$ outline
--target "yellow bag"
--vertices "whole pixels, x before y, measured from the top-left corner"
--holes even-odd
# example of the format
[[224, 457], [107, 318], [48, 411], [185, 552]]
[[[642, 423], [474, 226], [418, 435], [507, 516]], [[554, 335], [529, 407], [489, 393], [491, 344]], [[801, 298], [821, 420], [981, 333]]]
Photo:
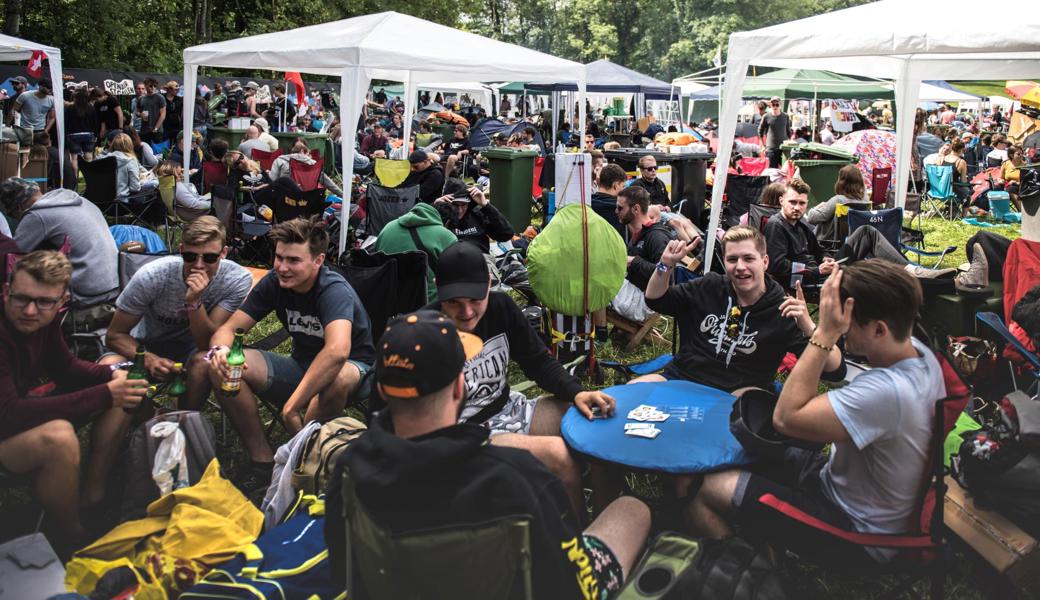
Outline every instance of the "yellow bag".
[[219, 475], [219, 462], [214, 458], [197, 484], [174, 491], [150, 504], [145, 518], [120, 524], [93, 544], [77, 552], [66, 568], [66, 588], [84, 595], [90, 595], [100, 577], [110, 569], [122, 566], [132, 567], [144, 587], [134, 596], [139, 600], [165, 600], [167, 591], [175, 596], [192, 585], [213, 566], [225, 562], [252, 544], [261, 532], [264, 515], [229, 482]]

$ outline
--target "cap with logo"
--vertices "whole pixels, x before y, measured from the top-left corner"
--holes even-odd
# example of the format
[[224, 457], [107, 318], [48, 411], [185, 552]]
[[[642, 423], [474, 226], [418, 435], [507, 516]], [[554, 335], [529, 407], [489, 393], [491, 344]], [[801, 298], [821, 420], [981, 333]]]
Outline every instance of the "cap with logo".
[[482, 340], [474, 335], [458, 331], [451, 319], [434, 310], [423, 310], [394, 318], [388, 325], [380, 340], [375, 367], [376, 386], [385, 397], [401, 399], [420, 398], [444, 388], [457, 378], [467, 360], [477, 355], [483, 347]]

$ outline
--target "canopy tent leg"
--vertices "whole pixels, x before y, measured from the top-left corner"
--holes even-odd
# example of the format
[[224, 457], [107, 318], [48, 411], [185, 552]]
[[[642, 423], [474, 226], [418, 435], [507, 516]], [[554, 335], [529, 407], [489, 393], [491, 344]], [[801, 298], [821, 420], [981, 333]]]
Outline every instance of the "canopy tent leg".
[[895, 100], [897, 109], [896, 130], [897, 139], [896, 150], [896, 183], [895, 206], [904, 207], [910, 175], [911, 146], [913, 142], [913, 130], [917, 104], [921, 85], [921, 77], [910, 59], [906, 59], [895, 87]]
[[[185, 64], [183, 75], [183, 86], [184, 90], [183, 99], [183, 140], [190, 140], [191, 133], [193, 129], [194, 105], [197, 92], [197, 82], [198, 64]], [[190, 177], [190, 152], [183, 152], [183, 172], [184, 182], [187, 183]]]
[[370, 81], [367, 73], [359, 66], [352, 66], [344, 69], [341, 75], [340, 110], [342, 170], [344, 192], [340, 214], [340, 225], [338, 249], [340, 259], [347, 250], [346, 245], [348, 234], [352, 186], [352, 180], [354, 173], [354, 158], [358, 121]]
[[732, 60], [727, 66], [720, 104], [719, 141], [714, 178], [709, 225], [705, 241], [706, 246], [704, 268], [706, 273], [711, 268], [717, 230], [718, 230], [727, 176], [727, 168], [731, 155], [743, 87], [749, 63], [747, 60]]

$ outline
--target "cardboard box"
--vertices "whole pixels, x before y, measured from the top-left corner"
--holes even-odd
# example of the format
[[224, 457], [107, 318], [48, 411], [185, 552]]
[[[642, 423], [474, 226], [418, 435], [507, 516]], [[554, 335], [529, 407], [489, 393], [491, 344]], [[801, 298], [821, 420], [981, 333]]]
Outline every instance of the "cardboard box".
[[1036, 589], [1040, 584], [1040, 543], [1003, 516], [995, 512], [978, 508], [968, 491], [963, 489], [953, 478], [948, 476], [945, 481], [948, 487], [944, 504], [944, 522], [949, 529], [971, 547], [997, 570], [1018, 586]]
[[0, 180], [5, 180], [8, 178], [18, 176], [20, 171], [20, 155], [18, 151], [18, 145], [11, 143], [2, 143], [0, 146]]

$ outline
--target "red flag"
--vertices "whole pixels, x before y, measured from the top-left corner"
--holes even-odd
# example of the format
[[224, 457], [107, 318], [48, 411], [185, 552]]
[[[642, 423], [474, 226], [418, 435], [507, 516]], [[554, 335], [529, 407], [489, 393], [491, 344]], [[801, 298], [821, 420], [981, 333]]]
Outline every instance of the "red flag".
[[40, 78], [43, 72], [43, 61], [46, 57], [46, 53], [41, 50], [34, 50], [30, 58], [27, 67], [27, 73], [34, 78]]
[[306, 102], [306, 94], [303, 81], [300, 72], [285, 72], [285, 80], [294, 87], [294, 93], [296, 97], [296, 102], [298, 107], [302, 107]]

